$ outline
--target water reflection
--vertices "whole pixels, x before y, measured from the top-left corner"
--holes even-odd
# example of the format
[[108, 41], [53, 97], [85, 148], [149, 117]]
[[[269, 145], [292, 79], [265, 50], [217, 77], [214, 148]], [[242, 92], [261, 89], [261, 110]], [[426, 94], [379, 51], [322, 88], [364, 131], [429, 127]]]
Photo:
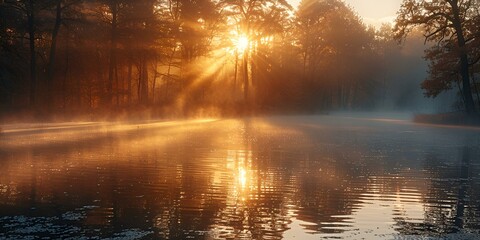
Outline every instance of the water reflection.
[[29, 236], [61, 238], [76, 237], [170, 239], [251, 239], [386, 238], [415, 235], [426, 236], [444, 236], [448, 234], [474, 239], [480, 226], [480, 188], [478, 160], [480, 155], [480, 131], [422, 126], [396, 122], [328, 117], [287, 117], [232, 120], [100, 125], [96, 124], [28, 129], [15, 128], [0, 137], [0, 238], [14, 239]]

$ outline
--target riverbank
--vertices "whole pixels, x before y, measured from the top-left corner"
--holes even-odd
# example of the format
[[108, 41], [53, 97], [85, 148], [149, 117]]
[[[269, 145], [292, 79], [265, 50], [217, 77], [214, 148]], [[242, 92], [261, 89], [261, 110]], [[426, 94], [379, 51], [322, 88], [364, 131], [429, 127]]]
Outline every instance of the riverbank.
[[419, 114], [415, 115], [413, 121], [417, 123], [439, 124], [448, 125], [455, 125], [476, 126], [480, 126], [480, 114], [468, 114], [461, 112], [454, 112], [450, 113], [430, 114]]

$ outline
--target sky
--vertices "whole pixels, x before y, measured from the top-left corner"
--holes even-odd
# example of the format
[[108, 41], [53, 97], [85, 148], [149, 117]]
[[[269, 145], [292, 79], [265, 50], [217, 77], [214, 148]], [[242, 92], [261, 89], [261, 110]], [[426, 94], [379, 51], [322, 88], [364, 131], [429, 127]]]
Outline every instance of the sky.
[[[344, 0], [347, 4], [351, 6], [363, 19], [365, 24], [372, 25], [378, 27], [384, 22], [391, 22], [392, 24], [395, 19], [396, 14], [400, 7], [402, 0]], [[297, 6], [301, 0], [288, 0], [292, 6], [297, 7]]]

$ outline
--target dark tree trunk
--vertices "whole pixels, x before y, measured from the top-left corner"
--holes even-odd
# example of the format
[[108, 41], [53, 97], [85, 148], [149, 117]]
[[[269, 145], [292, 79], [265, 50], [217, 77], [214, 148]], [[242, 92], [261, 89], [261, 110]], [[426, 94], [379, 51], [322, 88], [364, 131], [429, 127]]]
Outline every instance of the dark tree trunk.
[[119, 84], [118, 73], [118, 69], [117, 64], [115, 64], [114, 69], [115, 86], [116, 91], [115, 92], [116, 102], [117, 108], [120, 104], [119, 99], [119, 91], [120, 89]]
[[462, 78], [463, 96], [465, 103], [465, 108], [467, 113], [475, 113], [475, 105], [473, 99], [470, 81], [469, 70], [469, 66], [465, 43], [466, 43], [463, 30], [461, 23], [460, 15], [457, 0], [450, 1], [452, 7], [453, 15], [453, 23], [456, 33], [458, 44], [459, 49], [460, 67], [460, 73]]
[[141, 88], [142, 84], [143, 70], [143, 66], [141, 60], [140, 61], [137, 66], [138, 75], [137, 90], [137, 98], [138, 104], [141, 104]]
[[152, 87], [152, 104], [155, 104], [155, 95], [156, 81], [158, 77], [159, 73], [158, 75], [158, 60], [159, 59], [155, 58], [154, 65], [154, 71]]
[[28, 14], [27, 12], [28, 20], [29, 45], [30, 51], [30, 106], [34, 108], [36, 101], [35, 102], [36, 91], [36, 83], [37, 79], [36, 68], [36, 61], [35, 38], [35, 9], [34, 11], [35, 5], [35, 0], [29, 0], [28, 5]]
[[128, 84], [127, 89], [127, 102], [129, 106], [131, 103], [131, 95], [132, 79], [132, 64], [131, 60], [129, 60], [128, 65], [128, 73], [127, 80]]
[[[65, 65], [62, 87], [63, 104], [63, 108], [65, 111], [66, 105], [67, 91], [66, 84], [68, 76], [69, 66], [69, 43], [68, 30], [67, 32], [67, 36], [65, 39], [65, 43], [66, 47], [65, 52]], [[78, 104], [80, 104], [80, 91], [78, 91], [77, 98]], [[77, 76], [77, 87], [79, 88], [78, 78]]]
[[109, 73], [107, 87], [107, 92], [106, 101], [107, 105], [111, 104], [112, 102], [113, 90], [113, 82], [115, 77], [116, 57], [116, 52], [117, 30], [117, 26], [118, 8], [117, 3], [113, 2], [112, 1], [110, 8], [112, 14], [111, 31], [109, 64]]
[[144, 57], [144, 59], [142, 59], [142, 70], [141, 87], [141, 103], [147, 105], [149, 101], [148, 94], [148, 72], [147, 61]]
[[61, 15], [62, 13], [61, 0], [57, 0], [56, 9], [56, 15], [54, 27], [52, 31], [51, 43], [50, 50], [49, 60], [47, 68], [47, 99], [48, 109], [51, 110], [52, 104], [52, 89], [53, 75], [55, 64], [55, 58], [57, 41], [57, 37], [60, 29], [61, 23]]

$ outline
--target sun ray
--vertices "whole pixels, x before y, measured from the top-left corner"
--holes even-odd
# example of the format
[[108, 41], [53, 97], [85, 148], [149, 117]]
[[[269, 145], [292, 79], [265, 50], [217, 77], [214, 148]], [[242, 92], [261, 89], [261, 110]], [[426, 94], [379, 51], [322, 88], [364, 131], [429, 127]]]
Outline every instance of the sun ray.
[[236, 39], [233, 40], [234, 46], [239, 53], [243, 53], [248, 47], [249, 43], [249, 38], [243, 35], [239, 35]]

